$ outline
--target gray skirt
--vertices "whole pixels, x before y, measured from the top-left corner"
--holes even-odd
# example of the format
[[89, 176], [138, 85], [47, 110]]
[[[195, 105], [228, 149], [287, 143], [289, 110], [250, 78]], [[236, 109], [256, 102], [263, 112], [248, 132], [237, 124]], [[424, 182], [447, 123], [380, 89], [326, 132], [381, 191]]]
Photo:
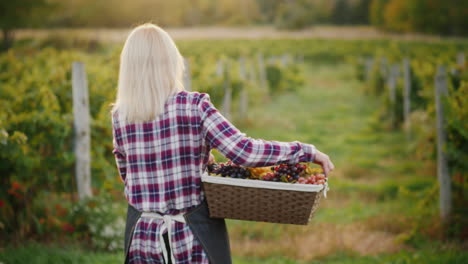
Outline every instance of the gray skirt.
[[[199, 241], [206, 253], [209, 259], [211, 264], [232, 264], [229, 241], [225, 220], [218, 218], [210, 218], [209, 213], [208, 206], [205, 200], [198, 206], [183, 215], [195, 238]], [[136, 224], [142, 213], [129, 204], [127, 212], [127, 218], [125, 232], [125, 264], [130, 263], [128, 253], [130, 248], [131, 242]], [[169, 255], [169, 243], [166, 233], [165, 239], [166, 245]], [[167, 263], [175, 264], [169, 259]]]

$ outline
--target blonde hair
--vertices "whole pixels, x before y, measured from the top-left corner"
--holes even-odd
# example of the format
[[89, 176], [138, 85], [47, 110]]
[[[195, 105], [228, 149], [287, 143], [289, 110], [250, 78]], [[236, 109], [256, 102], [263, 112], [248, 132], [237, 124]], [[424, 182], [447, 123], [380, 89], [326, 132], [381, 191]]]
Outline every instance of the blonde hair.
[[158, 115], [164, 111], [164, 105], [167, 98], [176, 92], [184, 90], [182, 78], [183, 78], [184, 66], [183, 58], [169, 34], [159, 27], [153, 24], [144, 24], [133, 29], [127, 38], [120, 57], [120, 66], [117, 96], [116, 101], [112, 109], [113, 113], [118, 112], [119, 119], [129, 123], [149, 121], [155, 119]]

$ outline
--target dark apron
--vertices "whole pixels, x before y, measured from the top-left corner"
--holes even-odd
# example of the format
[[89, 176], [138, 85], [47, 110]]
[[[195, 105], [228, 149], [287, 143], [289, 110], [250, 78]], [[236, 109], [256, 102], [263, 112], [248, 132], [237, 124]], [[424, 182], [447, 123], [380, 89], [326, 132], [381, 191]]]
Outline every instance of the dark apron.
[[[185, 221], [189, 226], [196, 239], [200, 242], [208, 257], [211, 264], [232, 264], [229, 241], [225, 221], [224, 219], [216, 218], [210, 218], [209, 213], [208, 206], [205, 200], [198, 206], [184, 214]], [[129, 263], [128, 254], [136, 223], [140, 217], [142, 213], [129, 204], [127, 214], [127, 218], [125, 232], [125, 264]], [[170, 256], [169, 247], [168, 246], [169, 242], [165, 236], [166, 245], [168, 252], [168, 256]]]

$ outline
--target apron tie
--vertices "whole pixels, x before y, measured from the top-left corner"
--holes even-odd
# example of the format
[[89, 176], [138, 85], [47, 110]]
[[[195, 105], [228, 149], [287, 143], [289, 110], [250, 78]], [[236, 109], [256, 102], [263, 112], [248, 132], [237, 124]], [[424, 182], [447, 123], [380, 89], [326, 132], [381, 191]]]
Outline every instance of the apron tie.
[[323, 194], [324, 198], [328, 197], [327, 196], [327, 192], [329, 189], [329, 188], [327, 181], [324, 185]]
[[[171, 256], [170, 256], [173, 264], [176, 264], [175, 259], [172, 247], [172, 222], [175, 221], [182, 223], [185, 223], [185, 218], [184, 220], [183, 214], [173, 215], [163, 215], [153, 212], [143, 212], [141, 216], [142, 217], [144, 217], [156, 219], [162, 219], [164, 223], [160, 232], [159, 238], [161, 245], [165, 245], [164, 240], [163, 234], [164, 230], [167, 230], [168, 234], [169, 246], [171, 250]], [[167, 262], [168, 259], [168, 254], [167, 250], [165, 246], [162, 246], [163, 254], [164, 257]]]

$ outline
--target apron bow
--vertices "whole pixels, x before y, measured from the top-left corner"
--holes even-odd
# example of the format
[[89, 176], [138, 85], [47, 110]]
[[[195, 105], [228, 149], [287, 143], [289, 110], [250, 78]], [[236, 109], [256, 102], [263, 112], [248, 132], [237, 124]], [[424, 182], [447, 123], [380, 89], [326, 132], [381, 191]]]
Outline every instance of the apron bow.
[[156, 219], [162, 219], [164, 223], [160, 233], [159, 235], [159, 239], [162, 247], [163, 253], [163, 255], [166, 261], [168, 260], [168, 254], [167, 250], [165, 246], [162, 245], [166, 244], [164, 242], [163, 232], [165, 228], [166, 229], [168, 233], [169, 247], [170, 245], [171, 252], [171, 256], [170, 256], [173, 264], [176, 264], [172, 246], [172, 222], [175, 221], [182, 223], [185, 223], [185, 218], [184, 220], [183, 214], [173, 215], [163, 215], [153, 212], [143, 212], [141, 216], [142, 217], [144, 217]]

